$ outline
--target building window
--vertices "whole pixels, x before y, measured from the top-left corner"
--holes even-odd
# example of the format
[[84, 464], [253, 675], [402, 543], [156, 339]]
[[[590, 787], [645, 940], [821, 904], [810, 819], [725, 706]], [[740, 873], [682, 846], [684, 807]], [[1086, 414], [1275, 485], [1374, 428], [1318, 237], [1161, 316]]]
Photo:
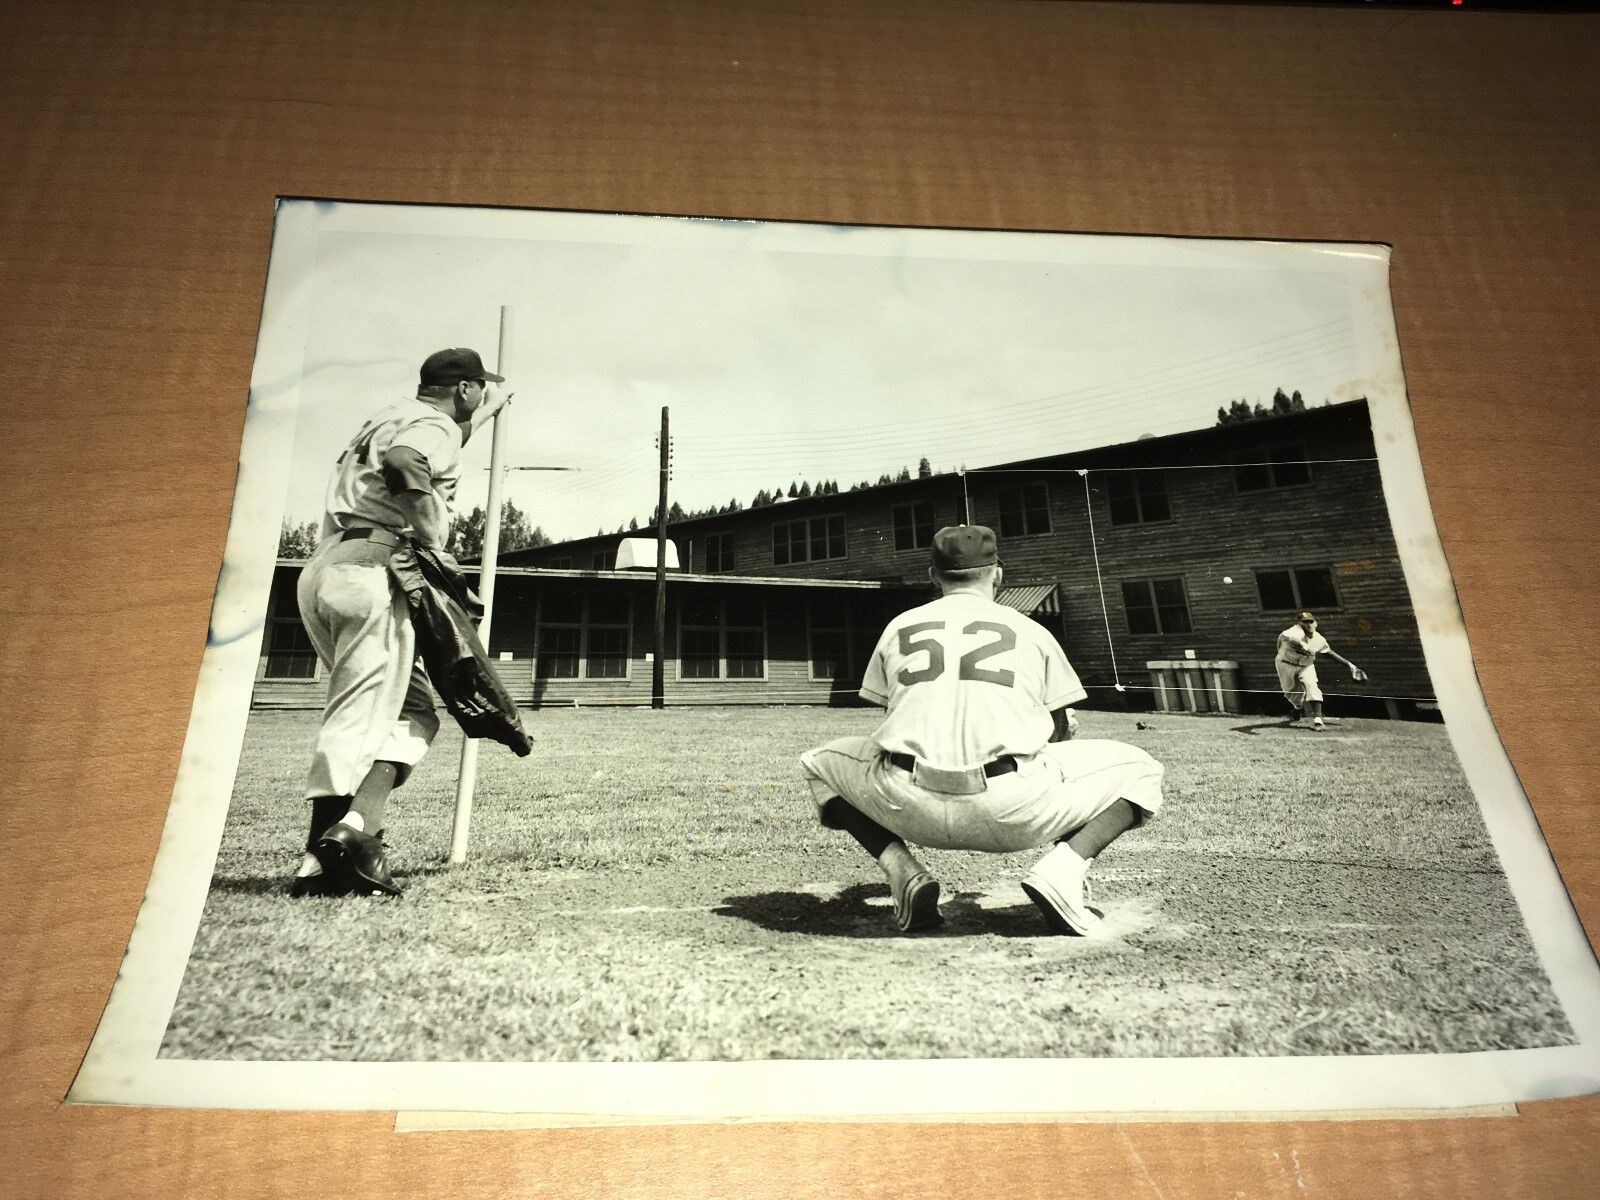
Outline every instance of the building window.
[[1332, 568], [1326, 564], [1301, 567], [1257, 570], [1255, 574], [1262, 611], [1314, 611], [1340, 608], [1341, 604], [1334, 582]]
[[296, 596], [299, 573], [279, 572], [275, 577], [269, 594], [268, 615], [263, 644], [265, 660], [263, 675], [264, 679], [305, 680], [315, 679], [317, 672], [317, 656], [300, 618]]
[[705, 572], [712, 573], [733, 571], [735, 564], [732, 537], [728, 534], [708, 534], [705, 540]]
[[628, 677], [631, 606], [627, 595], [596, 595], [587, 597], [575, 592], [551, 592], [541, 598], [537, 636], [536, 676], [545, 679], [624, 679]]
[[315, 679], [317, 670], [317, 656], [299, 616], [281, 616], [272, 618], [268, 626], [266, 663], [264, 679]]
[[1171, 512], [1164, 472], [1159, 470], [1137, 470], [1112, 473], [1107, 476], [1111, 521], [1113, 525], [1122, 525], [1171, 520]]
[[847, 605], [841, 599], [815, 599], [809, 607], [808, 639], [809, 678], [814, 681], [830, 681], [851, 677], [854, 660], [851, 630]]
[[1234, 477], [1237, 492], [1249, 492], [1303, 486], [1311, 482], [1311, 473], [1304, 446], [1297, 444], [1279, 444], [1234, 455]]
[[1027, 483], [1019, 486], [1000, 489], [997, 495], [999, 511], [999, 533], [1001, 537], [1041, 534], [1050, 532], [1048, 484], [1042, 480]]
[[773, 561], [775, 565], [785, 565], [830, 559], [842, 559], [846, 557], [845, 523], [843, 515], [830, 515], [777, 523], [773, 527]]
[[1192, 627], [1182, 578], [1124, 581], [1121, 586], [1129, 634], [1170, 634], [1191, 632]]
[[560, 556], [549, 559], [545, 566], [550, 569], [571, 569], [572, 563], [570, 556]]
[[709, 680], [764, 679], [766, 674], [764, 610], [760, 601], [711, 595], [694, 595], [682, 600], [679, 616], [679, 678], [683, 680]]
[[614, 554], [611, 550], [601, 549], [592, 553], [591, 569], [598, 571], [612, 569], [614, 561]]
[[919, 549], [931, 546], [934, 532], [934, 513], [933, 504], [927, 501], [895, 506], [892, 511], [894, 538], [894, 548], [898, 551]]

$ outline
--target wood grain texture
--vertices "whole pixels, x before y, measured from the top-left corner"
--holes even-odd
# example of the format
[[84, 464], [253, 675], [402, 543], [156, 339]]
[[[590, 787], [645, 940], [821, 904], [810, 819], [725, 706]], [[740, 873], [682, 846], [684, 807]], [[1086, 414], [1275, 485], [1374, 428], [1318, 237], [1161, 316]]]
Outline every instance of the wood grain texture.
[[1577, 1195], [1594, 1167], [1600, 1099], [1531, 1104], [1518, 1119], [1289, 1125], [782, 1127], [392, 1135], [389, 1117], [59, 1109], [125, 949], [162, 825], [188, 713], [227, 522], [275, 195], [960, 226], [1391, 242], [1400, 338], [1428, 481], [1490, 707], [1586, 927], [1600, 929], [1600, 864], [1593, 680], [1600, 658], [1588, 629], [1600, 580], [1593, 388], [1600, 375], [1600, 281], [1592, 217], [1600, 169], [1600, 23], [1595, 18], [1476, 13], [1004, 3], [497, 3], [487, 0], [51, 4], [14, 0], [0, 16], [0, 341], [8, 368], [2, 545], [12, 572], [0, 603], [0, 827], [10, 864], [0, 885], [6, 971], [0, 973], [0, 1192], [26, 1196], [405, 1194], [698, 1197], [934, 1195], [1127, 1197]]

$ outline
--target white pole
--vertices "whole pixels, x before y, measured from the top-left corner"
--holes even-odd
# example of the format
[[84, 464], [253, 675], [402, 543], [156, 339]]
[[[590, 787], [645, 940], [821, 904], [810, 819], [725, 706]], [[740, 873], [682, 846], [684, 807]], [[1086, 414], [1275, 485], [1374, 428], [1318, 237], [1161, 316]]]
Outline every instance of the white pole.
[[[502, 408], [493, 418], [490, 473], [478, 592], [484, 607], [478, 635], [487, 650], [490, 639], [501, 523], [503, 479], [502, 456], [506, 430], [507, 408]], [[463, 739], [449, 855], [449, 864], [462, 864], [466, 858], [478, 760], [478, 740], [468, 737]], [[509, 306], [501, 306], [497, 374], [510, 378], [510, 350], [514, 329], [514, 310]]]

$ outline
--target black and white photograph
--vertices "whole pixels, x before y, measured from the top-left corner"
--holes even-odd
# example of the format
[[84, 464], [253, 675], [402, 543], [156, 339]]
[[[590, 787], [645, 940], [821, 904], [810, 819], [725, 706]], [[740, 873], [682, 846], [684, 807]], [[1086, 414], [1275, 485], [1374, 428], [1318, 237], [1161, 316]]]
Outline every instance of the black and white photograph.
[[1456, 1107], [1588, 1092], [1600, 1085], [1600, 975], [1479, 692], [1412, 433], [1381, 245], [897, 228], [281, 200], [225, 561], [174, 803], [129, 956], [72, 1098], [109, 1103], [534, 1112], [661, 1118]]

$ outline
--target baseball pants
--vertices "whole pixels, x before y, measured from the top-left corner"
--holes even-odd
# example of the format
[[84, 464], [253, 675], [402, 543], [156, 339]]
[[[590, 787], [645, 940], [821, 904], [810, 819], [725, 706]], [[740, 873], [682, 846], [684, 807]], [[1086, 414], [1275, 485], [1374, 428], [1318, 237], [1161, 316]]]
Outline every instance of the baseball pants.
[[1324, 697], [1319, 685], [1315, 663], [1299, 666], [1278, 661], [1276, 666], [1281, 688], [1285, 697], [1294, 708], [1299, 709], [1307, 702], [1321, 702]]
[[869, 737], [837, 739], [800, 756], [818, 813], [830, 798], [838, 796], [908, 843], [935, 848], [995, 852], [1030, 850], [1066, 838], [1120, 799], [1126, 799], [1150, 817], [1161, 807], [1164, 767], [1143, 750], [1125, 743], [1090, 739], [1048, 744], [1034, 756], [1019, 759], [1017, 771], [987, 779], [984, 791], [966, 796], [934, 792], [914, 782], [910, 773], [889, 763], [885, 752]]
[[391, 584], [387, 564], [390, 548], [370, 542], [330, 539], [321, 544], [301, 574], [297, 594], [302, 620], [328, 678], [328, 700], [314, 746], [305, 796], [352, 796], [375, 761], [389, 761], [400, 765], [400, 782], [424, 756], [439, 728], [430, 685], [416, 657], [414, 633], [403, 594]]

